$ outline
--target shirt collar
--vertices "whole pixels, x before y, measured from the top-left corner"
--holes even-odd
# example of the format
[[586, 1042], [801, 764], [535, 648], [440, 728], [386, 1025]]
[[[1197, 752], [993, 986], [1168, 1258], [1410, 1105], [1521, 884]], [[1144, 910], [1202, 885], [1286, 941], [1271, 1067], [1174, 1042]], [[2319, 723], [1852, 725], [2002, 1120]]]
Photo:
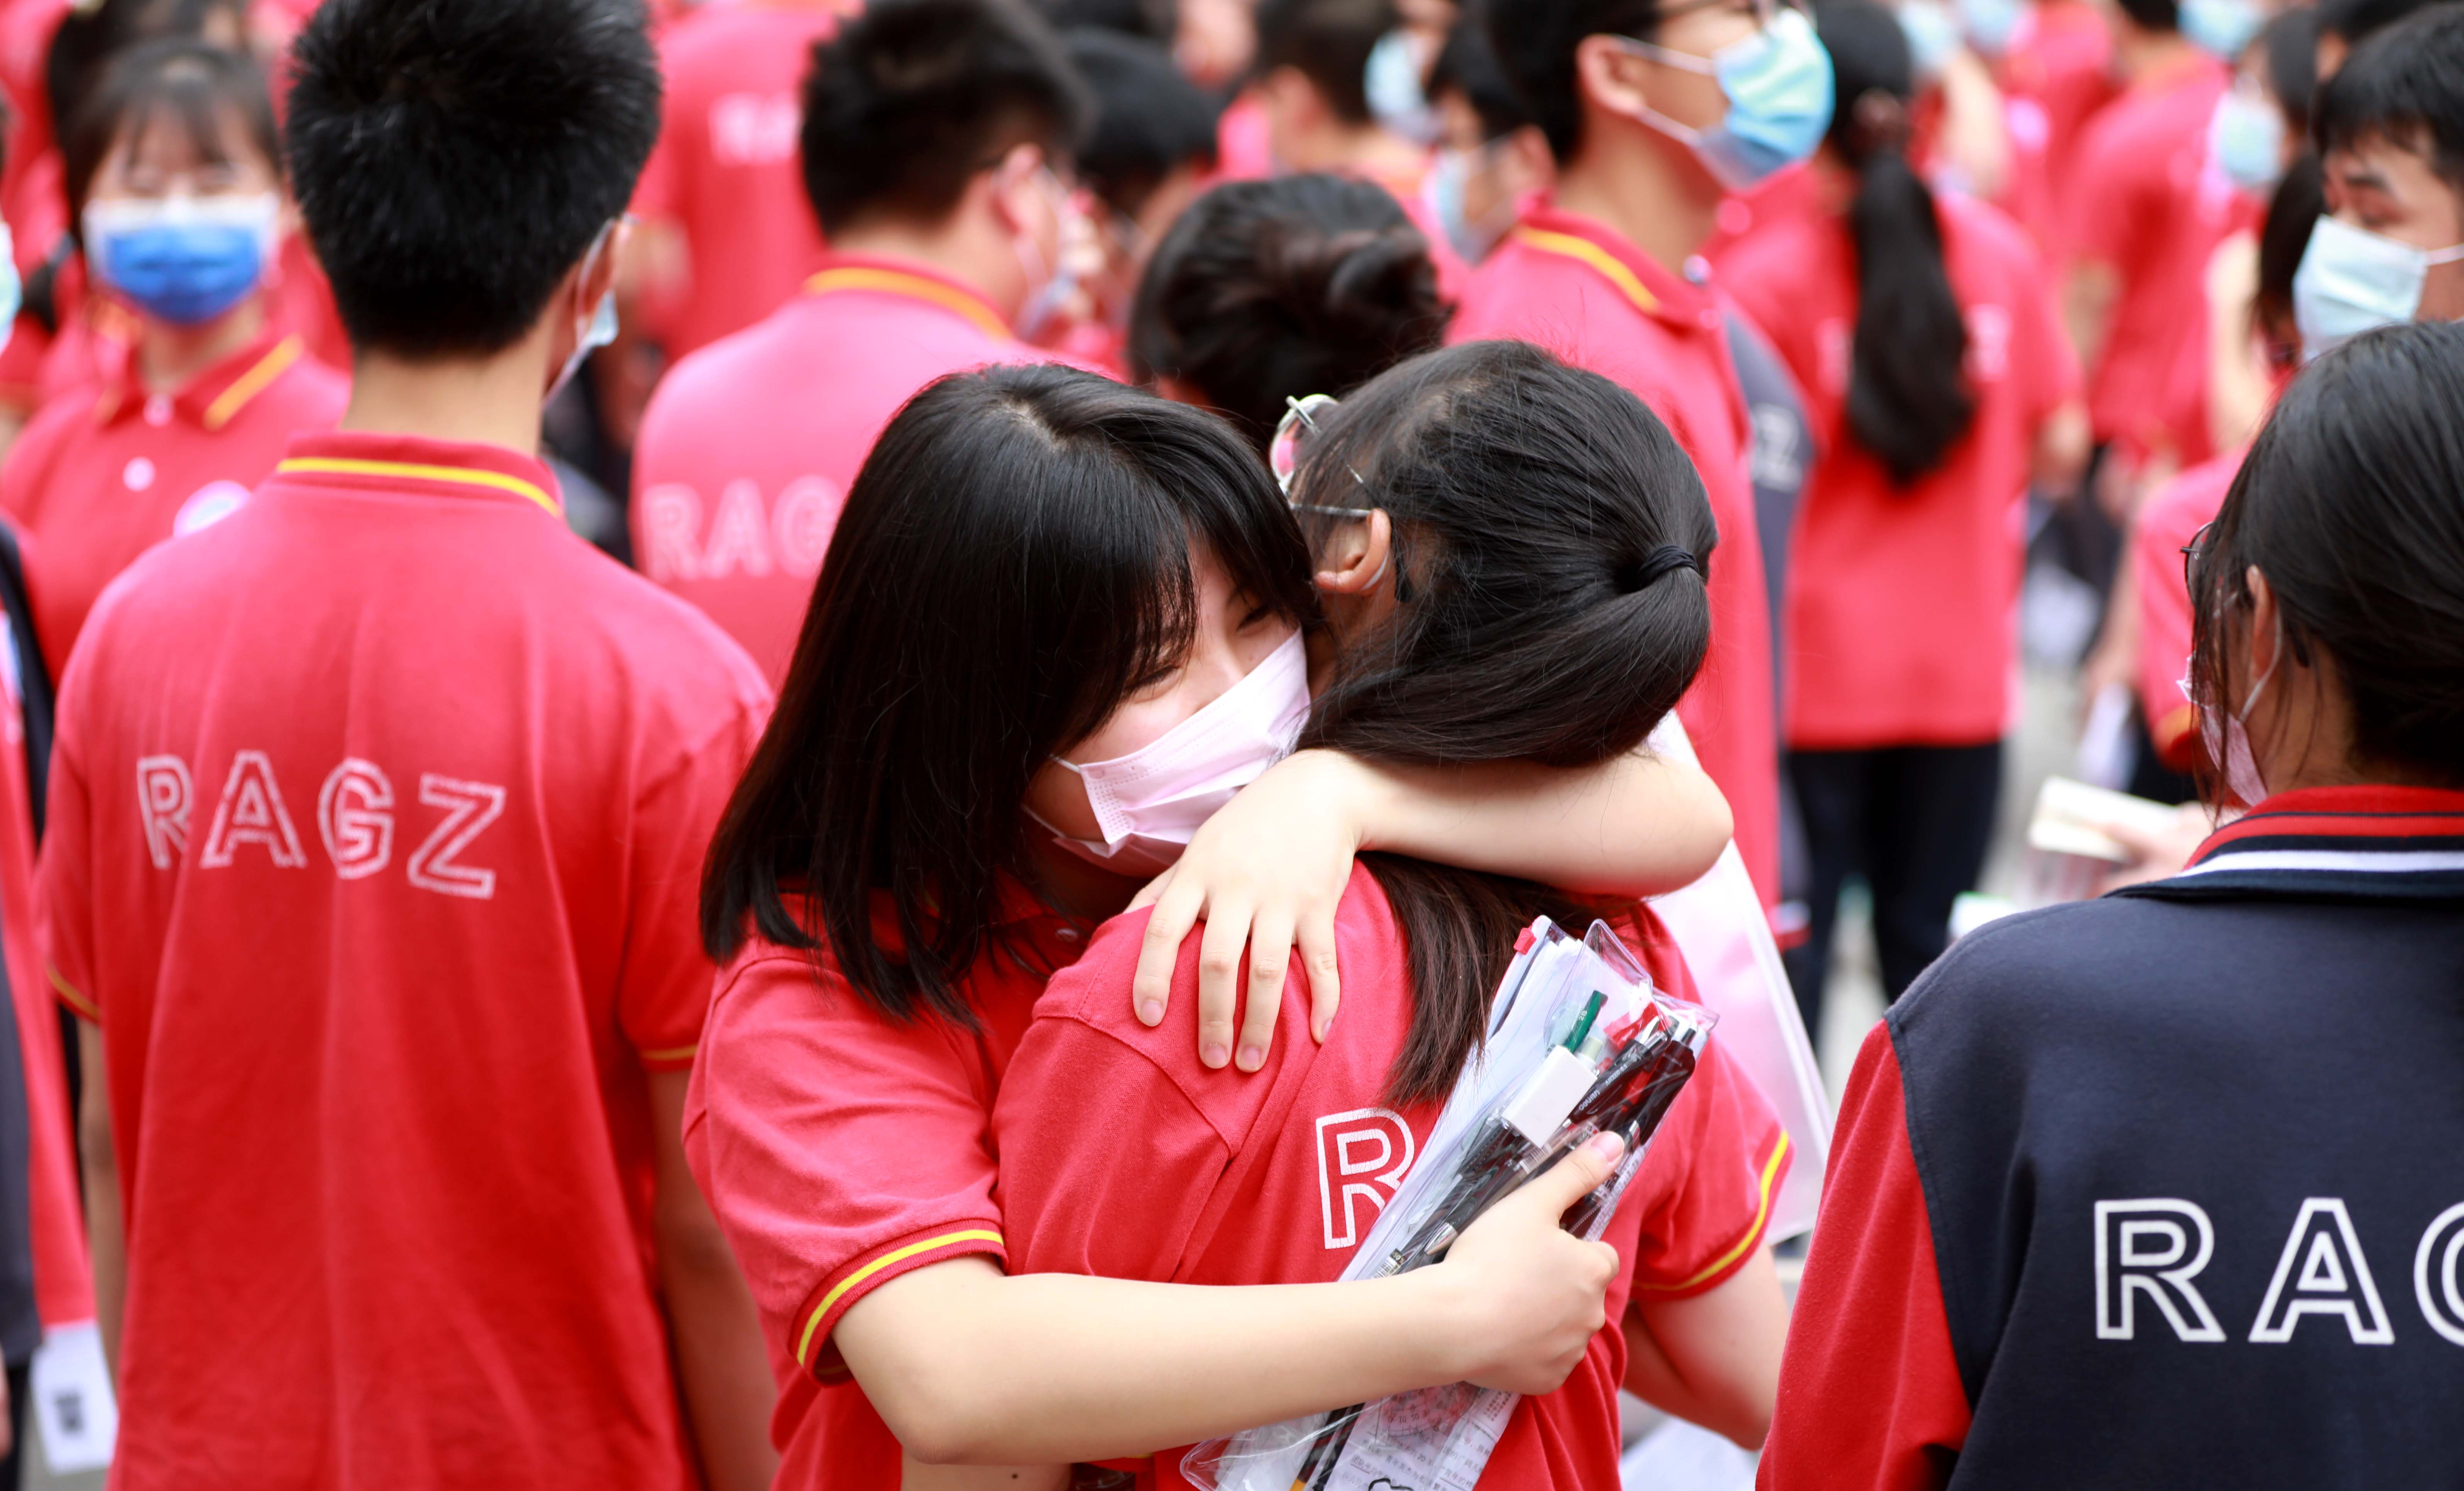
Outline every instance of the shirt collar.
[[2464, 791], [2384, 785], [2306, 788], [2275, 795], [2207, 840], [2181, 876], [2132, 889], [2182, 898], [2255, 893], [2447, 899], [2464, 897]]
[[535, 506], [561, 518], [561, 490], [553, 473], [540, 460], [499, 446], [436, 440], [403, 434], [341, 431], [295, 436], [274, 474], [275, 482], [359, 492], [475, 497]]
[[1509, 233], [1510, 240], [1536, 253], [1575, 261], [1587, 267], [1640, 311], [1673, 326], [1692, 330], [1715, 330], [1723, 323], [1718, 304], [1710, 287], [1706, 264], [1699, 280], [1674, 274], [1608, 225], [1548, 201], [1528, 213]]
[[108, 425], [124, 417], [142, 417], [159, 425], [175, 416], [207, 432], [218, 432], [306, 354], [303, 342], [270, 321], [266, 330], [246, 347], [206, 368], [170, 395], [148, 395], [138, 373], [138, 340], [97, 338], [98, 352], [102, 362], [102, 387], [95, 409], [99, 424]]
[[892, 296], [932, 306], [966, 319], [987, 335], [1005, 340], [1013, 340], [1013, 332], [1001, 313], [980, 290], [919, 260], [834, 252], [824, 257], [822, 268], [805, 281], [805, 294], [817, 296], [839, 293], [859, 292]]

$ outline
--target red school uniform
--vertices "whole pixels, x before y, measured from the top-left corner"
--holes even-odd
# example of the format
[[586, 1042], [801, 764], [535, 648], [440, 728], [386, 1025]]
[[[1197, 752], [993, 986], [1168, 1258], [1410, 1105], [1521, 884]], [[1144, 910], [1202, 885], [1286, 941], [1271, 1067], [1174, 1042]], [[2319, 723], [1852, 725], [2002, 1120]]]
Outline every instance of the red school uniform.
[[64, 675], [67, 658], [90, 609], [110, 581], [151, 546], [231, 515], [275, 467], [295, 434], [330, 430], [349, 402], [349, 381], [307, 354], [300, 339], [271, 328], [254, 342], [204, 371], [174, 394], [147, 394], [137, 380], [133, 346], [110, 343], [110, 363], [99, 391], [71, 393], [44, 407], [0, 465], [0, 504], [42, 547], [43, 572], [33, 593], [44, 653], [55, 679]]
[[2208, 126], [2230, 77], [2222, 64], [2201, 55], [2139, 84], [2097, 115], [2082, 136], [2065, 190], [2065, 240], [2074, 264], [2104, 264], [2119, 275], [2119, 292], [2100, 359], [2090, 373], [2089, 411], [2097, 439], [2118, 445], [2134, 459], [2169, 457], [2186, 465], [2205, 458], [2211, 447], [2203, 388], [2184, 390], [2177, 370], [2186, 341], [2207, 347], [2206, 277], [2211, 253], [2229, 228], [2233, 191], [2208, 165]]
[[[2092, 118], [2115, 97], [2111, 31], [2101, 15], [2086, 0], [2038, 0], [2015, 32], [1994, 72], [2007, 96], [2032, 103], [2041, 114], [2046, 163], [2057, 194], [2066, 187], [2081, 134]], [[2039, 244], [2049, 255], [2057, 255], [2056, 244]]]
[[817, 574], [848, 488], [884, 426], [913, 394], [941, 376], [995, 363], [1056, 361], [1056, 355], [1019, 341], [981, 293], [920, 263], [832, 254], [798, 296], [764, 320], [687, 359], [662, 382], [645, 415], [634, 469], [633, 539], [637, 559], [650, 579], [696, 604], [746, 647], [774, 681], [783, 677]]
[[129, 1259], [115, 1485], [693, 1487], [648, 1228], [656, 1153], [647, 1072], [685, 1067], [699, 1039], [713, 971], [696, 935], [697, 869], [713, 826], [759, 732], [768, 697], [752, 663], [703, 618], [596, 553], [566, 530], [548, 469], [507, 449], [352, 432], [299, 438], [273, 477], [230, 520], [145, 556], [99, 603], [65, 686], [40, 878], [44, 940], [62, 999], [99, 1027], [105, 1049]]
[[1529, 214], [1472, 274], [1448, 336], [1453, 342], [1501, 337], [1530, 341], [1629, 388], [1661, 419], [1701, 473], [1721, 541], [1710, 559], [1711, 649], [1705, 669], [1679, 708], [1704, 765], [1733, 807], [1737, 844], [1767, 909], [1776, 901], [1778, 850], [1777, 765], [1768, 596], [1748, 469], [1751, 428], [1730, 358], [1720, 298], [1705, 285], [1671, 274], [1604, 224], [1546, 205]]
[[[987, 949], [959, 982], [978, 1025], [971, 1031], [935, 1018], [891, 1021], [858, 996], [829, 959], [755, 940], [719, 976], [687, 1103], [685, 1151], [729, 1239], [760, 1310], [781, 1389], [772, 1435], [783, 1457], [779, 1488], [895, 1486], [902, 1450], [849, 1373], [831, 1338], [838, 1320], [871, 1290], [914, 1269], [970, 1255], [1007, 1260], [991, 1134], [993, 1102], [1050, 970], [1065, 966], [1084, 945], [1080, 933], [1014, 886], [1004, 889], [1001, 944]], [[894, 936], [886, 900], [876, 913], [876, 932]]]
[[2191, 771], [2203, 755], [2196, 710], [2178, 684], [2187, 675], [2193, 640], [2193, 612], [2186, 582], [2184, 548], [2216, 516], [2246, 454], [2247, 447], [2229, 451], [2176, 476], [2148, 499], [2137, 517], [2131, 540], [2140, 611], [2138, 687], [2143, 714], [2159, 757], [2174, 771]]
[[[1150, 1030], [1129, 1014], [1129, 991], [1147, 916], [1125, 914], [1099, 928], [1082, 960], [1054, 976], [1013, 1063], [994, 1114], [1003, 1209], [1014, 1268], [1200, 1284], [1313, 1283], [1337, 1278], [1426, 1141], [1441, 1106], [1385, 1107], [1386, 1073], [1405, 1044], [1413, 1004], [1402, 931], [1373, 873], [1356, 866], [1335, 922], [1349, 996], [1328, 1042], [1278, 1041], [1260, 1074], [1205, 1071], [1196, 1060], [1197, 945], [1183, 944], [1170, 1019]], [[1740, 1268], [1761, 1239], [1791, 1144], [1760, 1095], [1725, 1058], [1716, 1039], [1672, 1107], [1606, 1236], [1623, 1263], [1607, 1298], [1610, 1322], [1560, 1391], [1518, 1403], [1480, 1484], [1514, 1488], [1615, 1486], [1619, 1441], [1617, 1392], [1626, 1362], [1619, 1322], [1634, 1292], [1677, 1299], [1714, 1288]], [[1673, 943], [1646, 910], [1635, 946], [1661, 988], [1685, 998], [1692, 990]], [[1178, 1449], [1155, 1455], [1140, 1487], [1186, 1488]], [[1287, 988], [1287, 1019], [1305, 1018], [1301, 980]]]
[[811, 46], [838, 24], [830, 5], [746, 2], [708, 6], [669, 26], [659, 40], [666, 88], [663, 129], [637, 206], [642, 214], [679, 223], [689, 246], [691, 282], [663, 329], [668, 353], [675, 359], [759, 320], [791, 296], [823, 254], [822, 235], [804, 188], [799, 163], [803, 79], [809, 68]]
[[1854, 244], [1845, 217], [1829, 214], [1778, 223], [1729, 252], [1723, 282], [1778, 348], [1805, 391], [1820, 450], [1796, 522], [1784, 627], [1785, 737], [1792, 748], [1837, 750], [1908, 744], [1967, 745], [2000, 739], [2012, 720], [2015, 609], [2024, 560], [2021, 515], [2038, 427], [2079, 392], [2076, 361], [2037, 259], [2019, 228], [1991, 207], [1947, 191], [1936, 198], [1949, 280], [1969, 330], [1966, 375], [1976, 405], [1972, 426], [1940, 467], [1903, 489], [1848, 430], [1845, 411], [1859, 296]]

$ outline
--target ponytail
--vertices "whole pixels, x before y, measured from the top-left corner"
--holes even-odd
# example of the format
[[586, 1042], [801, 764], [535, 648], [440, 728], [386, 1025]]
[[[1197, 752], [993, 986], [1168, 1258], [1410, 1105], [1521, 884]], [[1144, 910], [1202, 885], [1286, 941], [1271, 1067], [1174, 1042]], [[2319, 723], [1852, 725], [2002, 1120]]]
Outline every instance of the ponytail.
[[1859, 313], [1854, 336], [1846, 415], [1850, 432], [1903, 487], [1938, 468], [1973, 421], [1976, 404], [1964, 373], [1968, 340], [1964, 312], [1949, 282], [1936, 201], [1905, 157], [1906, 105], [1912, 92], [1912, 62], [1905, 35], [1892, 12], [1867, 0], [1831, 0], [1816, 10], [1818, 33], [1833, 59], [1842, 106], [1834, 116], [1827, 142], [1859, 179], [1848, 215], [1859, 265]]
[[[1428, 354], [1395, 367], [1342, 402], [1304, 454], [1293, 492], [1304, 505], [1384, 509], [1392, 517], [1397, 605], [1365, 635], [1349, 638], [1298, 743], [1394, 765], [1449, 765], [1515, 760], [1581, 769], [1634, 752], [1695, 680], [1711, 639], [1705, 576], [1716, 531], [1698, 473], [1665, 428], [1629, 391], [1526, 343], [1490, 340]], [[1399, 1105], [1442, 1098], [1485, 1028], [1488, 1001], [1522, 928], [1543, 913], [1578, 929], [1603, 910], [1541, 886], [1382, 854], [1362, 859], [1379, 882], [1404, 933], [1416, 991], [1410, 1031], [1387, 1080], [1387, 1101]], [[1327, 529], [1345, 519], [1309, 513], [1303, 527]]]

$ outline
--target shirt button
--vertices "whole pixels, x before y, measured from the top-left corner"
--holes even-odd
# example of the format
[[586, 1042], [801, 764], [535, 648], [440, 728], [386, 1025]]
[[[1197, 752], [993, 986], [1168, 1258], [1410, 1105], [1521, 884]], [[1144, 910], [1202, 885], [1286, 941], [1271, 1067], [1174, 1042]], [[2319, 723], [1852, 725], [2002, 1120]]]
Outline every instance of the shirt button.
[[123, 469], [122, 479], [126, 488], [133, 492], [144, 492], [154, 484], [157, 474], [156, 466], [145, 456], [138, 456], [131, 459]]
[[158, 428], [167, 425], [171, 421], [173, 410], [172, 402], [168, 397], [157, 394], [148, 398], [143, 407], [143, 415], [147, 425]]

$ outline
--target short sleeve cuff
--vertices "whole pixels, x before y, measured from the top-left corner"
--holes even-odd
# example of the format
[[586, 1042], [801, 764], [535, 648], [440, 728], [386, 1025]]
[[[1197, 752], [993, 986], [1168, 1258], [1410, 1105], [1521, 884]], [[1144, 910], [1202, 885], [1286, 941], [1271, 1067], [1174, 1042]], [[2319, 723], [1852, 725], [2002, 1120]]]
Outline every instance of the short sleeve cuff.
[[99, 1025], [102, 1017], [99, 1006], [66, 979], [55, 967], [46, 963], [46, 973], [57, 998], [78, 1018]]
[[1744, 1266], [1767, 1235], [1773, 1200], [1793, 1160], [1793, 1145], [1785, 1129], [1774, 1126], [1766, 1155], [1757, 1169], [1757, 1205], [1748, 1228], [1695, 1273], [1674, 1283], [1657, 1283], [1638, 1279], [1633, 1284], [1633, 1295], [1661, 1301], [1684, 1299], [1706, 1293], [1724, 1283]]
[[833, 1342], [832, 1331], [848, 1308], [877, 1287], [916, 1269], [971, 1255], [988, 1255], [1006, 1267], [1006, 1249], [999, 1217], [957, 1220], [914, 1231], [881, 1246], [825, 1278], [795, 1314], [788, 1347], [800, 1367], [825, 1384], [847, 1380], [850, 1373]]
[[689, 1043], [672, 1046], [637, 1048], [637, 1055], [647, 1071], [667, 1072], [688, 1070], [693, 1066], [698, 1050], [697, 1044]]

